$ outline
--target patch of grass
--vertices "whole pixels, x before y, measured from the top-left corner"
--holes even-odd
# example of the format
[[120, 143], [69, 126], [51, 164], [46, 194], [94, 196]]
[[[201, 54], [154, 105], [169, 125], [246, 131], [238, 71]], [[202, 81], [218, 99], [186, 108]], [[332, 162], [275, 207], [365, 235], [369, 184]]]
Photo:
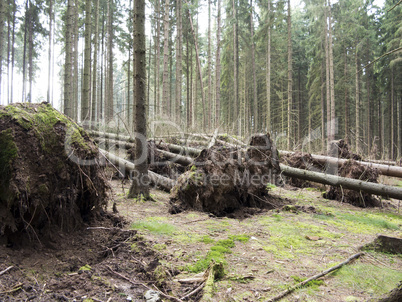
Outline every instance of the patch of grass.
[[344, 213], [336, 215], [338, 218], [348, 221], [378, 228], [382, 228], [394, 230], [398, 230], [400, 227], [396, 224], [390, 221], [378, 216], [374, 214], [362, 214], [352, 213], [354, 214], [348, 213]]
[[162, 223], [158, 221], [139, 221], [131, 224], [131, 228], [134, 229], [143, 230], [147, 230], [152, 233], [162, 235], [170, 235], [174, 234], [177, 230], [175, 226], [171, 224], [166, 223]]
[[344, 266], [335, 272], [333, 274], [340, 286], [346, 286], [353, 289], [354, 292], [361, 291], [377, 295], [381, 295], [386, 293], [395, 288], [400, 280], [402, 280], [402, 272], [385, 267], [380, 267], [370, 264], [358, 263], [356, 264]]
[[[318, 290], [319, 286], [324, 284], [324, 281], [320, 280], [312, 280], [308, 282], [303, 286], [306, 287], [310, 287], [315, 290]], [[298, 276], [291, 276], [291, 278], [293, 278], [296, 284], [300, 283], [307, 279], [308, 278], [302, 278]]]
[[206, 244], [213, 243], [215, 240], [210, 237], [211, 236], [205, 235], [204, 235], [201, 240], [201, 242], [205, 243]]
[[155, 244], [153, 247], [155, 250], [160, 251], [166, 250], [167, 246], [164, 244]]
[[79, 271], [91, 271], [92, 269], [90, 265], [87, 264], [79, 268]]
[[213, 251], [221, 253], [227, 253], [229, 254], [233, 252], [228, 248], [223, 246], [217, 245], [211, 247], [211, 251]]
[[234, 241], [244, 242], [244, 243], [249, 241], [250, 240], [250, 236], [243, 234], [241, 235], [230, 235], [229, 238], [230, 239]]

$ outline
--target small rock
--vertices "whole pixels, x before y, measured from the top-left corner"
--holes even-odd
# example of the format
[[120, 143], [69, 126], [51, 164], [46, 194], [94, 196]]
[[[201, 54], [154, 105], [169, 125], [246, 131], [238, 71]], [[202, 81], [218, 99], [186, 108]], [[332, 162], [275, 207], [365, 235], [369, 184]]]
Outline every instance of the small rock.
[[158, 292], [153, 290], [148, 290], [144, 295], [145, 298], [147, 302], [156, 302], [160, 301], [160, 297]]

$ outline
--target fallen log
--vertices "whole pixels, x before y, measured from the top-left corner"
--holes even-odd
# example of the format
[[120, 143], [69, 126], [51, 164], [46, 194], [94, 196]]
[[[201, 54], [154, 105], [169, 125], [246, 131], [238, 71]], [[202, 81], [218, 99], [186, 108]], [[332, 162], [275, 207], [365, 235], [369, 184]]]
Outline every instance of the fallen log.
[[[148, 171], [148, 175], [151, 182], [153, 184], [163, 189], [164, 190], [169, 192], [173, 187], [175, 183], [176, 182], [166, 177], [160, 175], [151, 171]], [[135, 170], [135, 165], [131, 162], [121, 158], [105, 150], [101, 149], [98, 150], [112, 163], [129, 171], [131, 171]]]
[[358, 191], [362, 191], [370, 194], [379, 195], [386, 197], [394, 198], [402, 200], [402, 188], [390, 186], [354, 179], [346, 178], [338, 176], [333, 175], [294, 168], [281, 164], [280, 163], [280, 168], [284, 175], [288, 176], [316, 182], [323, 184], [341, 187], [349, 189]]
[[135, 145], [136, 144], [125, 141], [110, 139], [104, 139], [97, 137], [93, 140], [99, 145], [100, 144], [108, 145], [109, 147], [113, 145], [118, 148], [129, 150], [129, 149], [134, 148]]
[[95, 137], [100, 137], [112, 139], [117, 140], [125, 141], [130, 142], [134, 142], [134, 138], [129, 136], [117, 134], [104, 132], [97, 131], [91, 130], [93, 131], [88, 131], [88, 134]]
[[[359, 161], [355, 161], [358, 163], [362, 165], [369, 166], [369, 167], [378, 169], [381, 173], [383, 175], [402, 178], [402, 167], [379, 164], [369, 162]], [[344, 159], [327, 156], [311, 154], [311, 157], [318, 162], [324, 164], [336, 165], [340, 166], [348, 161], [348, 159]], [[285, 151], [279, 150], [280, 155], [284, 155], [293, 154], [294, 152]]]
[[158, 145], [166, 147], [171, 151], [178, 154], [183, 155], [183, 154], [187, 156], [188, 155], [195, 157], [196, 157], [200, 154], [202, 150], [195, 148], [177, 145], [168, 143], [161, 142], [156, 145]]
[[171, 161], [179, 164], [185, 166], [189, 166], [187, 165], [193, 164], [193, 159], [190, 157], [184, 156], [174, 153], [162, 150], [158, 148], [158, 151]]

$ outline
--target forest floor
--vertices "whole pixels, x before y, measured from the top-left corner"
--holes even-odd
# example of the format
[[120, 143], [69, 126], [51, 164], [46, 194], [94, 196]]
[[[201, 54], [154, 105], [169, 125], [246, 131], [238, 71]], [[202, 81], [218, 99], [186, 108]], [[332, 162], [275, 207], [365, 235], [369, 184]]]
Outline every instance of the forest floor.
[[[383, 201], [389, 206], [384, 209], [362, 209], [343, 203], [322, 199], [319, 189], [294, 189], [272, 188], [271, 194], [285, 205], [294, 205], [271, 210], [248, 209], [236, 218], [216, 217], [200, 212], [188, 211], [173, 215], [168, 213], [169, 194], [152, 189], [153, 202], [144, 202], [125, 198], [129, 188], [129, 182], [112, 180], [113, 194], [110, 210], [114, 200], [120, 215], [127, 221], [122, 229], [117, 228], [118, 221], [115, 217], [101, 219], [90, 228], [73, 234], [63, 235], [37, 247], [13, 248], [0, 245], [0, 271], [12, 265], [10, 270], [0, 275], [0, 301], [146, 301], [143, 297], [148, 288], [157, 288], [169, 295], [180, 298], [195, 289], [199, 284], [179, 285], [178, 279], [190, 278], [205, 270], [212, 259], [224, 262], [226, 276], [215, 283], [214, 301], [265, 301], [301, 281], [341, 262], [359, 251], [360, 247], [373, 241], [379, 234], [402, 238], [402, 216], [398, 214], [398, 201]], [[402, 256], [368, 251], [362, 257], [334, 272], [285, 297], [282, 301], [364, 301], [381, 296], [397, 286], [402, 279]], [[199, 292], [185, 301], [198, 301], [203, 293]]]

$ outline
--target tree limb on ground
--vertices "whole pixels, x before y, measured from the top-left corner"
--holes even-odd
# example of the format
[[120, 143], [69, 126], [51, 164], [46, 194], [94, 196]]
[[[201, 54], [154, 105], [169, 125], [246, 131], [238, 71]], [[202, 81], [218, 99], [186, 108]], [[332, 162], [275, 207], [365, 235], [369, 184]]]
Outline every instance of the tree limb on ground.
[[358, 258], [365, 253], [361, 252], [360, 252], [358, 253], [353, 255], [343, 262], [322, 272], [303, 281], [291, 287], [285, 291], [274, 297], [268, 300], [270, 302], [278, 301], [283, 298], [297, 289], [302, 287], [312, 280], [315, 280], [328, 274], [331, 272], [336, 270], [347, 264], [353, 260], [354, 259]]

